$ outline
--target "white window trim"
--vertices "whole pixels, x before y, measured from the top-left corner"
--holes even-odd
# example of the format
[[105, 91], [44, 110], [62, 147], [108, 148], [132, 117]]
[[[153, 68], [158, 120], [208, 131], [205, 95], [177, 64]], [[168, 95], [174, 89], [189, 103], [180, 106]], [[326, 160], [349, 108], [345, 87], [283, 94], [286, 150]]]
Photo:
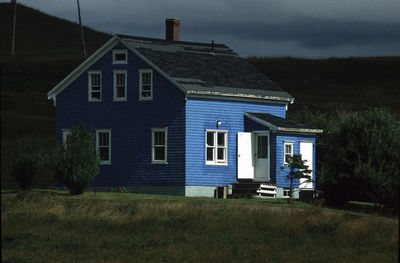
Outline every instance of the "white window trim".
[[[168, 150], [168, 128], [152, 128], [151, 130], [152, 142], [151, 146], [152, 160], [152, 164], [168, 164], [168, 158], [167, 154]], [[154, 146], [154, 133], [156, 132], [164, 132], [165, 134], [165, 150], [164, 157], [165, 155], [165, 160], [156, 160], [154, 159], [155, 155]]]
[[[101, 102], [102, 100], [102, 72], [98, 70], [99, 71], [88, 71], [88, 101], [91, 102]], [[91, 80], [91, 75], [93, 74], [100, 74], [100, 99], [93, 99], [91, 96], [92, 89]]]
[[[286, 188], [283, 188], [282, 193], [282, 198], [289, 198], [290, 196], [289, 197], [289, 192], [290, 190]], [[285, 195], [285, 192], [287, 192], [287, 195]]]
[[100, 162], [101, 165], [111, 165], [111, 152], [112, 146], [111, 133], [111, 129], [96, 129], [96, 150], [98, 153], [99, 143], [98, 138], [98, 134], [101, 133], [108, 132], [109, 134], [109, 160], [103, 161]]
[[[151, 69], [139, 69], [139, 101], [149, 101], [153, 100], [153, 70]], [[142, 97], [142, 74], [144, 73], [151, 73], [151, 84], [150, 88], [151, 96], [149, 97]]]
[[62, 145], [65, 147], [68, 145], [66, 144], [68, 135], [72, 134], [71, 133], [70, 129], [62, 129]]
[[294, 146], [294, 142], [284, 142], [283, 151], [283, 157], [284, 165], [286, 166], [289, 164], [285, 161], [286, 149], [286, 145], [291, 145], [291, 157], [293, 157]]
[[[207, 129], [205, 132], [205, 161], [206, 165], [220, 165], [227, 166], [228, 164], [228, 130], [227, 130]], [[218, 132], [222, 132], [225, 133], [225, 160], [222, 162], [217, 160], [218, 150], [217, 134]], [[213, 161], [208, 161], [207, 158], [207, 132], [214, 132], [214, 152]]]
[[[113, 77], [114, 86], [113, 91], [114, 89], [113, 96], [113, 101], [127, 101], [127, 71], [125, 70], [114, 70]], [[117, 78], [117, 74], [125, 74], [125, 97], [117, 97]]]
[[[113, 59], [113, 63], [111, 64], [127, 64], [128, 62], [128, 54], [127, 50], [123, 50], [115, 49], [117, 50], [113, 50], [112, 53]], [[116, 61], [115, 59], [115, 55], [117, 54], [125, 54], [125, 56], [126, 60], [122, 61]]]

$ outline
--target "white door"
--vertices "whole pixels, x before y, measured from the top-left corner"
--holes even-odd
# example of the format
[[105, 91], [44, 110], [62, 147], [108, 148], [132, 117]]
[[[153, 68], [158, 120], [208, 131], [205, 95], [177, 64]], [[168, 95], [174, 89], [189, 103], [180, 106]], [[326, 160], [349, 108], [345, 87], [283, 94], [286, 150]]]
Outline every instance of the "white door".
[[269, 173], [269, 137], [267, 133], [254, 133], [255, 141], [254, 153], [255, 173], [255, 179], [258, 180], [265, 181], [269, 181], [270, 178]]
[[[300, 153], [302, 157], [303, 160], [306, 160], [305, 164], [308, 165], [310, 170], [312, 170], [313, 166], [313, 142], [300, 142]], [[312, 182], [303, 183], [308, 179], [304, 178], [301, 178], [300, 180], [300, 184], [299, 188], [307, 189], [311, 189], [314, 187], [313, 186]], [[313, 179], [313, 170], [310, 175], [312, 176]]]
[[238, 179], [254, 179], [254, 169], [252, 155], [252, 133], [248, 132], [239, 132], [238, 135], [237, 162], [238, 166], [237, 167], [237, 171]]

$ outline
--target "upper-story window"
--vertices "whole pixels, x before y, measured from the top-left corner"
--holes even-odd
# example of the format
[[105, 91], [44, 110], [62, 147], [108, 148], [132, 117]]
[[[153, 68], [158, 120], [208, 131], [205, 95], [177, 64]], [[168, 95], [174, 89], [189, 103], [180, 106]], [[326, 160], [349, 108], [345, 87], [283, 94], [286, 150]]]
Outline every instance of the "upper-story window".
[[127, 60], [128, 54], [127, 50], [113, 50], [113, 64], [127, 64]]
[[152, 100], [153, 96], [153, 71], [150, 69], [142, 69], [144, 70], [139, 70], [139, 100]]
[[89, 71], [88, 74], [88, 100], [91, 101], [101, 101], [101, 71]]
[[126, 70], [115, 70], [114, 73], [114, 101], [126, 101], [127, 99], [127, 74]]

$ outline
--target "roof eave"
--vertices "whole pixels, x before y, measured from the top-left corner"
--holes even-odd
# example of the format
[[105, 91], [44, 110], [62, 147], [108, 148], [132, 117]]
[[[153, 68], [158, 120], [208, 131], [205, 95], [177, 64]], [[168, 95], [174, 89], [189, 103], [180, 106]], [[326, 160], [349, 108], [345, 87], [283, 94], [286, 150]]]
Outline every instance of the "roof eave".
[[61, 92], [70, 84], [76, 79], [88, 68], [92, 65], [101, 57], [106, 53], [118, 43], [118, 40], [116, 36], [114, 36], [87, 59], [83, 62], [68, 75], [51, 90], [47, 93], [48, 99], [53, 99], [55, 102], [55, 97]]
[[279, 101], [292, 102], [294, 99], [290, 97], [271, 96], [269, 95], [259, 95], [240, 93], [229, 93], [213, 91], [198, 91], [188, 90], [187, 93], [188, 96], [193, 95], [218, 96], [227, 97], [235, 97], [251, 99], [272, 100]]

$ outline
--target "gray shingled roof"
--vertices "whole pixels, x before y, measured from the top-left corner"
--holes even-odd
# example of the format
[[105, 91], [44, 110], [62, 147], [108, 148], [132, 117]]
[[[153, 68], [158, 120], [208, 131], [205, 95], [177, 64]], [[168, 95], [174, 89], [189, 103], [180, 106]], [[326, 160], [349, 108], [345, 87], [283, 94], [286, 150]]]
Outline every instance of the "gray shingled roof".
[[252, 113], [248, 112], [244, 114], [249, 118], [259, 123], [267, 126], [273, 130], [282, 131], [292, 132], [313, 133], [321, 133], [324, 131], [319, 129], [318, 129], [301, 124], [297, 123], [294, 121], [279, 117], [266, 113]]
[[169, 41], [157, 39], [118, 35], [121, 40], [130, 47], [137, 50], [141, 54], [157, 66], [169, 76], [181, 85], [188, 94], [217, 95], [247, 97], [289, 101], [293, 100], [293, 97], [283, 90], [266, 76], [260, 72], [225, 45], [219, 44], [203, 43], [198, 43], [179, 41]]

